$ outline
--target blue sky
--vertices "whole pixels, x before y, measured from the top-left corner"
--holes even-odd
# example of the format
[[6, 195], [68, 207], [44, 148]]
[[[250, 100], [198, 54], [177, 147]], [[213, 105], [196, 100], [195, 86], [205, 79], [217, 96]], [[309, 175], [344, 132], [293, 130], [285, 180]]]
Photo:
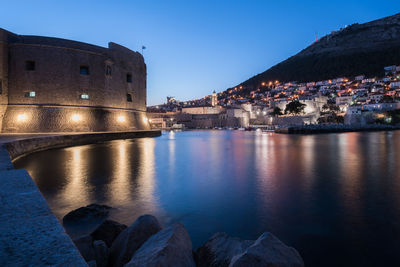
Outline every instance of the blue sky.
[[400, 12], [400, 1], [306, 1], [217, 1], [189, 1], [166, 0], [156, 1], [147, 0], [135, 1], [102, 0], [94, 1], [35, 1], [1, 0], [2, 12], [0, 19], [0, 27], [19, 34], [51, 36], [75, 40], [105, 46], [111, 41], [118, 43], [138, 52], [143, 44], [147, 47], [144, 54], [148, 70], [148, 105], [164, 103], [167, 95], [175, 96], [182, 101], [202, 97], [209, 94], [214, 90], [218, 92], [235, 85], [263, 71], [305, 48], [314, 41], [314, 33], [317, 32], [319, 37], [348, 24], [365, 22]]

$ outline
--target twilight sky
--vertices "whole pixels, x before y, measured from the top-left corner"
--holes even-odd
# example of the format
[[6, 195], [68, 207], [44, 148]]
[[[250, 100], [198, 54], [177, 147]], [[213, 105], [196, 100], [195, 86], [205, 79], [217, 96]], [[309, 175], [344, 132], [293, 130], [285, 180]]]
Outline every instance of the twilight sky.
[[148, 48], [144, 52], [148, 72], [148, 105], [164, 103], [167, 95], [175, 96], [182, 101], [202, 97], [209, 94], [214, 90], [221, 91], [255, 75], [298, 52], [313, 42], [315, 31], [320, 37], [347, 24], [360, 23], [395, 14], [400, 12], [400, 0], [374, 1], [365, 0], [313, 1], [305, 0], [301, 1], [211, 0], [158, 0], [125, 1], [113, 0], [81, 1], [75, 0], [63, 1], [1, 0], [0, 27], [18, 34], [50, 36], [76, 40], [106, 47], [109, 41], [113, 41], [138, 52], [143, 44]]

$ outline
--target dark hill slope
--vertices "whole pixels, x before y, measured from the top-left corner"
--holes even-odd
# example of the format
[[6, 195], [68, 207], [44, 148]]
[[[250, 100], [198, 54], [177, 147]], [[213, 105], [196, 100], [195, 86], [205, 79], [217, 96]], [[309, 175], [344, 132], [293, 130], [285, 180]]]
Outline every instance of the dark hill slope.
[[324, 80], [344, 76], [350, 77], [362, 74], [369, 76], [379, 76], [383, 75], [383, 66], [396, 65], [400, 64], [400, 13], [395, 15], [363, 24], [355, 24], [325, 36], [299, 53], [242, 83], [248, 89], [257, 88], [262, 81], [270, 81], [277, 80], [286, 82], [291, 81], [298, 81], [300, 82]]

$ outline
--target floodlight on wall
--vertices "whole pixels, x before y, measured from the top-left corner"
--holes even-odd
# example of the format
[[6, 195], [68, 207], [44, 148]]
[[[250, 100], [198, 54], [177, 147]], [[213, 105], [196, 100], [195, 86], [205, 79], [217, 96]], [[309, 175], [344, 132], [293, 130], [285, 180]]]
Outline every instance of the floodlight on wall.
[[78, 122], [82, 120], [82, 119], [81, 115], [77, 114], [73, 114], [71, 118], [73, 120], [71, 121]]
[[125, 116], [121, 115], [117, 117], [117, 121], [121, 123], [122, 123], [126, 121]]
[[143, 118], [143, 122], [146, 123], [148, 122], [148, 119], [145, 115]]
[[17, 117], [17, 121], [20, 122], [25, 122], [27, 119], [27, 115], [25, 114], [18, 114]]

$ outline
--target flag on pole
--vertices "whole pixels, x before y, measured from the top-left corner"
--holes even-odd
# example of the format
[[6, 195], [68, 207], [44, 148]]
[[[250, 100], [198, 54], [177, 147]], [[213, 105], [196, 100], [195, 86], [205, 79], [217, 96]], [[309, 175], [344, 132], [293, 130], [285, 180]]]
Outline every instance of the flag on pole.
[[146, 47], [144, 46], [142, 46], [142, 50], [146, 49]]

